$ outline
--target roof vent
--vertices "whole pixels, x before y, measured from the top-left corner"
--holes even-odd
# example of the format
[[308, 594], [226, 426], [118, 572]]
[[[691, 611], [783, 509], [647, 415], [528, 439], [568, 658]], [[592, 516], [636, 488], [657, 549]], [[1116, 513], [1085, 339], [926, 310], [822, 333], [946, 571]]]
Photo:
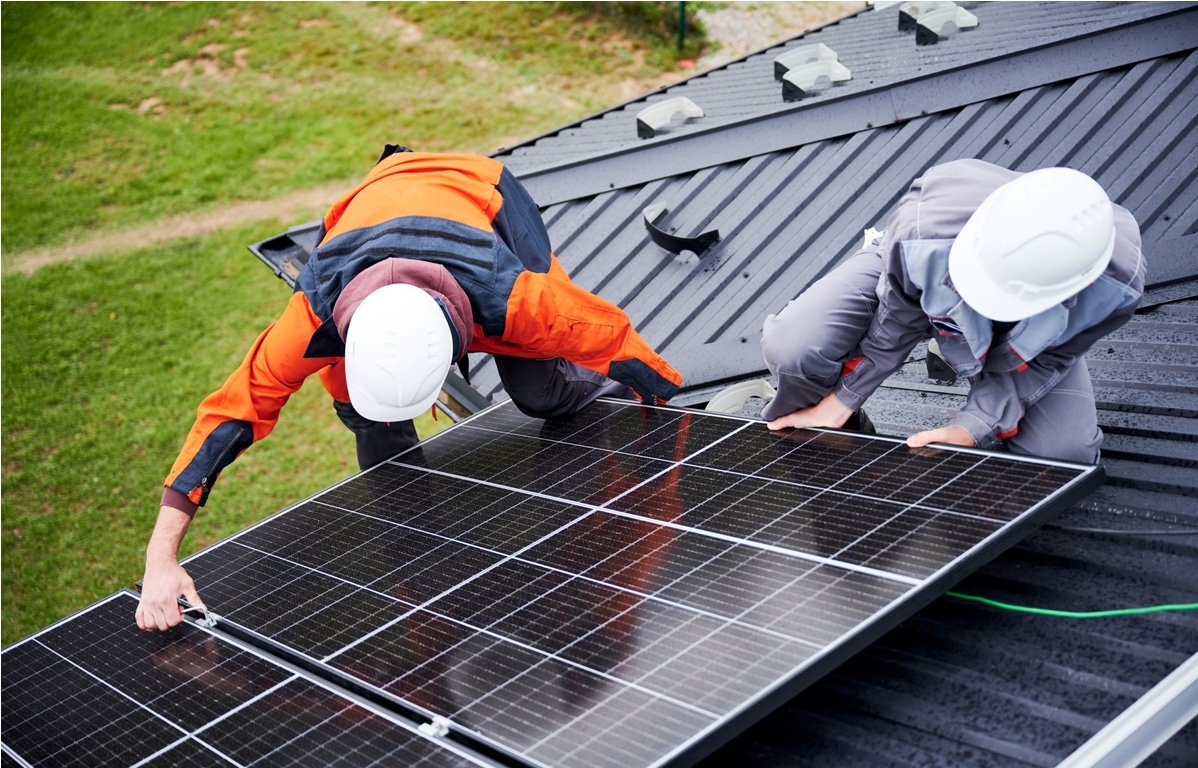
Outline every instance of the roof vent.
[[699, 118], [704, 116], [703, 110], [687, 97], [675, 97], [647, 106], [637, 114], [637, 131], [638, 137], [643, 139], [656, 137], [657, 131], [669, 124], [675, 114], [681, 113], [687, 118]]
[[908, 2], [900, 5], [898, 27], [900, 31], [916, 30], [916, 45], [925, 45], [937, 43], [943, 36], [942, 32], [945, 25], [951, 23], [959, 30], [973, 28], [978, 25], [977, 17], [967, 10], [958, 6], [953, 2], [943, 0], [923, 2]]
[[805, 45], [781, 54], [774, 59], [774, 70], [775, 80], [782, 80], [787, 71], [813, 61], [835, 61], [839, 59], [837, 53], [823, 43]]
[[904, 2], [899, 5], [898, 26], [898, 31], [916, 31], [918, 20], [920, 15], [941, 6], [955, 6], [955, 3], [942, 0], [927, 0], [923, 2]]
[[643, 209], [644, 222], [652, 241], [669, 252], [679, 255], [684, 251], [689, 251], [700, 257], [720, 239], [718, 229], [713, 229], [694, 237], [682, 237], [666, 231], [656, 226], [656, 222], [668, 211], [667, 207], [662, 204], [653, 204]]
[[837, 60], [817, 60], [792, 68], [783, 75], [783, 99], [788, 102], [796, 101], [811, 95], [816, 85], [825, 79], [831, 83], [842, 82], [851, 79], [851, 71]]

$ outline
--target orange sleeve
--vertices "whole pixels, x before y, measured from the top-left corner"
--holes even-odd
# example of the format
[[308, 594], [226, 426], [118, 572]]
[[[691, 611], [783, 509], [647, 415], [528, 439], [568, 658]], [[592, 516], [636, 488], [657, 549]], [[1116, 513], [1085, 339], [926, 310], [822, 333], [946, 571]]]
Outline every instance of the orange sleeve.
[[[471, 349], [526, 358], [560, 357], [628, 384], [645, 400], [664, 401], [673, 395], [682, 380], [681, 374], [651, 348], [634, 329], [626, 313], [613, 304], [573, 284], [554, 255], [548, 273], [522, 272], [517, 279], [509, 301], [504, 336], [499, 340], [477, 336]], [[627, 361], [639, 361], [637, 368], [645, 373], [630, 380], [624, 375], [631, 367], [620, 364]]]
[[303, 292], [296, 292], [292, 296], [282, 316], [258, 336], [240, 366], [230, 375], [221, 388], [204, 399], [198, 408], [196, 420], [166, 480], [166, 485], [187, 496], [193, 503], [202, 504], [221, 469], [254, 442], [265, 437], [273, 430], [282, 407], [308, 376], [336, 362], [340, 358], [304, 358], [304, 352], [320, 321], [311, 310]]

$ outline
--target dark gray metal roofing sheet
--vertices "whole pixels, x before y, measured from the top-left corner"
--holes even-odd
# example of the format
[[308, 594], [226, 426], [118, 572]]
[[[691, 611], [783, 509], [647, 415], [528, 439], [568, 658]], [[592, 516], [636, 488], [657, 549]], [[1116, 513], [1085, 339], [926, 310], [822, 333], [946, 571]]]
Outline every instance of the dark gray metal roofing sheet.
[[[897, 30], [898, 8], [868, 10], [656, 92], [496, 154], [524, 178], [534, 170], [575, 163], [580, 159], [634, 150], [681, 136], [705, 132], [734, 123], [742, 124], [761, 117], [887, 89], [983, 62], [1001, 62], [1010, 56], [1086, 38], [1096, 32], [1128, 27], [1184, 9], [1185, 3], [1051, 3], [993, 2], [961, 4], [979, 17], [977, 28], [953, 32], [934, 45], [916, 46], [914, 33]], [[825, 43], [852, 72], [852, 80], [832, 86], [794, 104], [783, 103], [781, 84], [774, 77], [774, 59], [781, 53], [814, 43]], [[683, 122], [676, 119], [656, 140], [637, 139], [635, 114], [652, 102], [684, 95], [705, 110], [705, 117]], [[1131, 45], [1112, 46], [1072, 58], [1067, 66], [1092, 71], [1109, 66], [1106, 56], [1137, 57]], [[984, 97], [994, 83], [979, 83]], [[1157, 31], [1152, 37], [1168, 37], [1170, 30]]]
[[[1198, 222], [1198, 5], [1170, 3], [969, 3], [980, 26], [918, 51], [910, 33], [897, 33], [896, 10], [868, 11], [497, 156], [525, 173], [574, 163], [589, 173], [588, 161], [637, 147], [633, 115], [646, 101], [686, 94], [708, 111], [707, 118], [671, 125], [665, 134], [642, 144], [701, 146], [714, 125], [736, 123], [720, 140], [737, 143], [741, 159], [671, 174], [654, 152], [639, 153], [641, 181], [612, 178], [610, 191], [579, 197], [567, 194], [543, 210], [559, 256], [576, 281], [626, 308], [643, 334], [689, 377], [677, 404], [702, 404], [729, 382], [765, 375], [759, 344], [762, 320], [856, 248], [864, 228], [881, 225], [909, 182], [933, 164], [973, 156], [1020, 170], [1064, 164], [1093, 174], [1141, 223], [1150, 287], [1140, 314], [1088, 353], [1105, 441], [1106, 484], [1072, 510], [963, 582], [957, 590], [1015, 603], [1078, 610], [1198, 601], [1198, 319], [1198, 252], [1193, 248]], [[1187, 612], [1087, 621], [1027, 616], [944, 597], [713, 756], [704, 766], [1050, 766], [1060, 761], [1198, 649], [1198, 617]], [[809, 101], [831, 106], [857, 89], [882, 85], [898, 89], [918, 77], [959, 68], [959, 77], [984, 79], [997, 70], [977, 62], [1014, 61], [1026, 85], [1003, 95], [785, 148], [754, 149], [783, 106], [771, 69], [774, 55], [789, 47], [819, 40], [835, 48], [855, 79]], [[881, 431], [898, 435], [941, 424], [959, 408], [967, 390], [929, 382], [920, 348], [865, 406]], [[1174, 47], [1148, 56], [1126, 51], [1127, 63], [1063, 78], [1029, 63], [1051, 61], [1054, 45], [1126, 41], [1129, 24], [1148, 23], [1167, 14]], [[721, 240], [704, 255], [668, 253], [648, 239], [641, 211], [654, 203], [668, 208], [657, 225], [684, 238], [718, 228]], [[1198, 724], [1190, 723], [1144, 764], [1189, 767], [1198, 753]], [[485, 392], [502, 396], [490, 365], [476, 361], [475, 379]], [[1041, 48], [1039, 59], [1015, 54]], [[813, 121], [825, 112], [804, 106]]]
[[[868, 11], [497, 155], [537, 183], [571, 164], [612, 174], [608, 192], [563, 195], [543, 210], [557, 253], [576, 282], [625, 307], [644, 336], [689, 377], [676, 405], [701, 405], [729, 382], [764, 376], [759, 339], [763, 319], [854, 250], [867, 226], [881, 226], [909, 182], [933, 164], [973, 156], [1020, 170], [1064, 164], [1093, 174], [1141, 225], [1150, 286], [1138, 315], [1087, 354], [1103, 431], [1106, 485], [958, 586], [959, 591], [1017, 603], [1072, 611], [1198, 601], [1198, 198], [1198, 3], [972, 3], [980, 27], [917, 50], [911, 33], [897, 33], [897, 10]], [[1054, 766], [1198, 649], [1198, 615], [1177, 612], [1087, 622], [1023, 615], [944, 597], [719, 751], [703, 766]], [[816, 40], [828, 43], [853, 67], [854, 81], [809, 100], [805, 118], [817, 121], [865, 87], [918, 99], [910, 83], [952, 70], [957, 91], [992, 88], [996, 71], [1020, 87], [904, 119], [790, 144], [769, 134], [785, 128], [771, 62], [780, 51]], [[900, 435], [944, 423], [960, 406], [967, 389], [929, 382], [922, 344], [865, 406], [881, 432]], [[620, 149], [637, 148], [634, 113], [647, 102], [685, 93], [709, 110], [707, 118], [671, 125], [629, 180]], [[642, 210], [656, 203], [668, 209], [656, 225], [683, 238], [718, 228], [721, 239], [704, 255], [671, 253], [650, 241]], [[721, 141], [736, 143], [737, 160], [712, 162], [658, 162], [671, 146], [704, 147], [722, 123]], [[1115, 66], [1072, 63], [1077, 72], [1065, 78], [1044, 63], [1124, 45], [1146, 30], [1160, 31], [1162, 40], [1145, 35]], [[1198, 724], [1192, 722], [1145, 763], [1150, 766], [1192, 766], [1198, 750]], [[503, 398], [492, 363], [474, 355], [472, 379], [483, 394]]]
[[[728, 380], [764, 370], [758, 345], [763, 319], [853, 251], [868, 226], [880, 227], [910, 181], [934, 164], [961, 157], [977, 157], [1022, 171], [1049, 165], [1066, 165], [1087, 171], [1107, 187], [1115, 201], [1129, 208], [1140, 223], [1152, 283], [1153, 253], [1165, 253], [1165, 274], [1170, 281], [1185, 272], [1185, 239], [1198, 232], [1198, 208], [1193, 191], [1198, 170], [1198, 53], [1191, 51], [1025, 91], [1015, 95], [855, 134], [547, 207], [544, 214], [559, 257], [575, 280], [625, 308], [646, 338], [687, 375], [690, 387]], [[716, 227], [722, 239], [703, 256], [668, 253], [650, 240], [641, 211], [652, 203], [667, 206], [658, 225], [686, 237]], [[487, 393], [499, 383], [483, 369], [477, 375]], [[1097, 112], [1105, 116], [1098, 122], [1085, 117]]]

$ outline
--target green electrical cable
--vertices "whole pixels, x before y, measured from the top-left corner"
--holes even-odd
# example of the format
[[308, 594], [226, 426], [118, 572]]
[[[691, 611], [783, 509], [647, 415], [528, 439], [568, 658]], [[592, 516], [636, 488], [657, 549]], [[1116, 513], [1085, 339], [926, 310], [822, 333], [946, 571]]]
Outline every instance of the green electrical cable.
[[994, 607], [1017, 612], [1057, 617], [1082, 619], [1093, 618], [1103, 618], [1134, 615], [1140, 615], [1168, 611], [1181, 611], [1198, 610], [1198, 603], [1170, 604], [1132, 608], [1082, 612], [1069, 611], [1021, 606], [997, 601], [987, 598], [959, 593], [949, 591], [946, 595], [959, 599], [981, 603]]

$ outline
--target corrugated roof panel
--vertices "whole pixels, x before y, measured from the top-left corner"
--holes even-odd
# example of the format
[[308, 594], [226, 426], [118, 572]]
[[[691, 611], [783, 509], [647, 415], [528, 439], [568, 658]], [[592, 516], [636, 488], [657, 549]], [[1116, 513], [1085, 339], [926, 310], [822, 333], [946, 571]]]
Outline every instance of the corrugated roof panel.
[[647, 104], [679, 96], [688, 97], [705, 111], [705, 117], [688, 121], [674, 120], [661, 135], [675, 136], [697, 132], [763, 114], [771, 114], [784, 107], [781, 84], [774, 77], [774, 59], [783, 52], [816, 42], [825, 43], [852, 72], [852, 80], [819, 91], [802, 101], [811, 104], [930, 75], [1108, 29], [1165, 14], [1185, 6], [1180, 3], [1036, 3], [992, 2], [960, 4], [979, 17], [978, 28], [952, 33], [934, 45], [916, 46], [913, 32], [897, 31], [898, 8], [870, 9], [664, 89], [497, 154], [518, 173], [638, 145], [635, 116]]
[[[1072, 165], [1092, 174], [1141, 221], [1145, 247], [1198, 231], [1198, 210], [1191, 190], [1198, 172], [1198, 147], [1192, 125], [1198, 118], [1198, 53], [1160, 59], [1107, 73], [1025, 91], [1020, 94], [851, 135], [550, 207], [544, 212], [559, 256], [576, 281], [626, 308], [640, 331], [670, 359], [701, 356], [703, 344], [721, 356], [737, 346], [757, 343], [763, 319], [857, 248], [864, 228], [882, 225], [909, 182], [931, 165], [960, 157], [978, 157], [1023, 171], [1047, 165]], [[720, 241], [703, 256], [671, 254], [649, 240], [641, 211], [655, 202], [669, 209], [657, 224], [686, 237], [717, 227]], [[1110, 117], [1096, 125], [1078, 116], [1101, 110]], [[728, 359], [727, 375], [734, 375], [745, 358]]]

